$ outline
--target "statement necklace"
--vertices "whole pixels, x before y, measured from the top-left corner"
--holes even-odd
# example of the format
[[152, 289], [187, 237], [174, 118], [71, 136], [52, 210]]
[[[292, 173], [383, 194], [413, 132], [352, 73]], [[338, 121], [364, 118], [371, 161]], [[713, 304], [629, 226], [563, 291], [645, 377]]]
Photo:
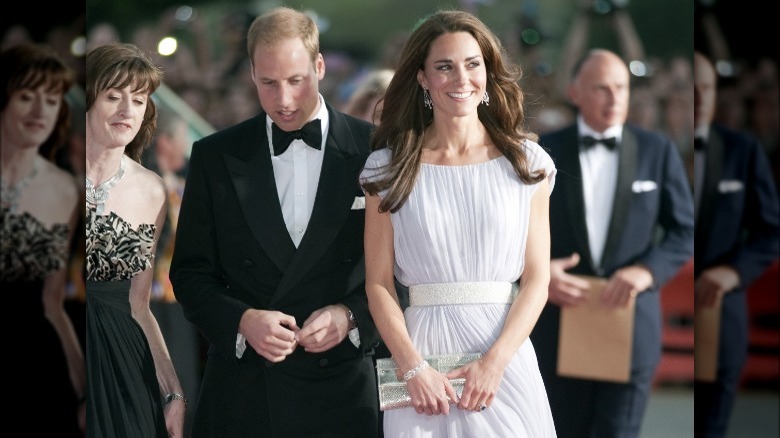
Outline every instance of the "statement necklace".
[[86, 183], [86, 199], [87, 203], [94, 205], [97, 213], [99, 216], [104, 211], [105, 203], [108, 198], [110, 189], [121, 179], [124, 174], [124, 154], [120, 160], [120, 165], [118, 171], [109, 179], [96, 187], [93, 184], [88, 177], [85, 177]]
[[4, 208], [8, 208], [11, 213], [16, 213], [18, 209], [18, 200], [22, 191], [37, 174], [39, 165], [37, 160], [35, 160], [29, 173], [22, 179], [15, 184], [9, 184], [0, 178], [0, 203]]

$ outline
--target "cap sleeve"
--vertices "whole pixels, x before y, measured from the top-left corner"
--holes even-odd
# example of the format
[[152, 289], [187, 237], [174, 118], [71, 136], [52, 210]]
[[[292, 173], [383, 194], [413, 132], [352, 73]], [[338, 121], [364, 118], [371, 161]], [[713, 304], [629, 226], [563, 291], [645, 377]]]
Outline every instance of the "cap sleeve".
[[[367, 159], [363, 169], [360, 174], [359, 180], [361, 185], [366, 182], [371, 182], [379, 180], [384, 176], [387, 166], [389, 165], [392, 153], [389, 148], [384, 148], [372, 152]], [[379, 197], [384, 197], [387, 191], [386, 190], [379, 193]]]
[[525, 140], [525, 148], [532, 172], [534, 172], [540, 169], [544, 169], [546, 177], [548, 181], [550, 194], [552, 193], [554, 187], [557, 170], [551, 156], [537, 143], [530, 140]]

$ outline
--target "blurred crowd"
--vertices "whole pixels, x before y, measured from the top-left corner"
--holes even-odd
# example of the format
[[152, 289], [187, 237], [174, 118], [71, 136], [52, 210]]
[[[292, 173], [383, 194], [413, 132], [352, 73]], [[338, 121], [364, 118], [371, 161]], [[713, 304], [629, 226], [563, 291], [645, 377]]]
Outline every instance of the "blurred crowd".
[[[72, 65], [79, 75], [78, 83], [83, 84], [83, 59], [69, 46], [80, 33], [87, 35], [85, 50], [109, 41], [126, 40], [134, 43], [152, 55], [165, 72], [164, 83], [215, 129], [224, 128], [254, 115], [259, 109], [246, 54], [246, 32], [255, 15], [246, 10], [227, 10], [221, 17], [208, 19], [197, 10], [187, 6], [169, 8], [156, 20], [135, 26], [128, 36], [122, 35], [116, 26], [109, 22], [86, 23], [81, 19], [68, 26], [61, 26], [50, 31], [44, 41], [55, 47]], [[684, 47], [679, 55], [663, 58], [647, 55], [627, 10], [619, 9], [613, 12], [611, 26], [620, 42], [622, 55], [628, 60], [638, 60], [639, 66], [634, 70], [629, 120], [645, 128], [661, 130], [675, 141], [684, 157], [689, 158], [692, 152], [693, 126], [693, 79], [690, 55]], [[738, 54], [732, 54], [730, 59], [723, 59], [718, 66], [719, 84], [717, 120], [727, 126], [753, 133], [766, 148], [777, 174], [780, 127], [780, 98], [777, 60], [768, 56], [757, 60], [740, 59]], [[563, 45], [562, 58], [557, 60], [544, 59], [541, 45], [550, 43], [543, 40], [536, 44], [528, 44], [512, 33], [521, 34], [524, 23], [520, 21], [517, 29], [506, 36], [506, 47], [524, 68], [523, 84], [530, 128], [540, 134], [572, 122], [575, 110], [568, 102], [563, 90], [571, 65], [587, 48], [588, 26], [593, 26], [591, 12], [583, 8], [574, 18]], [[341, 109], [363, 118], [372, 119], [373, 111], [368, 110], [368, 101], [375, 105], [392, 75], [392, 71], [407, 34], [400, 32], [389, 37], [373, 59], [360, 59], [345, 51], [323, 49], [327, 72], [320, 89], [326, 99]], [[15, 26], [6, 30], [2, 38], [2, 48], [33, 38], [23, 26]], [[175, 36], [177, 45], [172, 53], [161, 54], [160, 43], [166, 36]], [[717, 25], [708, 25], [709, 33], [718, 33]], [[359, 98], [366, 101], [358, 105], [354, 102]]]
[[[255, 15], [245, 11], [234, 11], [226, 14], [212, 26], [193, 10], [184, 10], [180, 7], [171, 9], [161, 16], [155, 25], [140, 25], [132, 32], [131, 41], [155, 55], [165, 72], [165, 83], [217, 130], [253, 116], [259, 108], [250, 76], [246, 46], [246, 31]], [[614, 14], [614, 30], [623, 43], [623, 55], [628, 60], [638, 59], [644, 64], [633, 73], [632, 102], [629, 120], [645, 128], [660, 130], [673, 138], [685, 157], [692, 152], [693, 126], [693, 78], [690, 54], [683, 50], [677, 56], [662, 58], [646, 55], [626, 10], [617, 10]], [[777, 158], [780, 117], [779, 85], [777, 60], [767, 57], [756, 61], [736, 59], [725, 60], [722, 67], [717, 120], [732, 128], [748, 130], [757, 136], [773, 158]], [[565, 83], [568, 68], [586, 49], [587, 35], [578, 35], [578, 22], [586, 23], [593, 17], [585, 10], [575, 17], [560, 60], [546, 60], [539, 54], [541, 47], [507, 41], [507, 46], [525, 69], [523, 86], [527, 96], [530, 128], [540, 134], [567, 124], [574, 118], [574, 109], [566, 100], [561, 83]], [[358, 59], [345, 51], [323, 50], [328, 73], [320, 87], [325, 99], [348, 112], [371, 119], [365, 108], [353, 109], [355, 103], [347, 104], [361, 88], [363, 82], [374, 82], [374, 96], [381, 96], [381, 81], [377, 82], [375, 70], [392, 70], [406, 37], [404, 31], [389, 37], [372, 60]], [[119, 32], [109, 22], [92, 25], [87, 38], [89, 46], [120, 39]], [[168, 56], [159, 55], [156, 44], [166, 36], [175, 34], [181, 35], [176, 52]]]

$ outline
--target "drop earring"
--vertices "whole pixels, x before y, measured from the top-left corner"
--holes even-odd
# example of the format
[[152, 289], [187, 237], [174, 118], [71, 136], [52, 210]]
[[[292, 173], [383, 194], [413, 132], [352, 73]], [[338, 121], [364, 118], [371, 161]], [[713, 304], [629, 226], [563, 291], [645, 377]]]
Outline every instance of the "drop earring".
[[485, 91], [482, 98], [481, 103], [485, 104], [485, 106], [489, 106], [489, 96], [487, 92], [487, 90], [485, 90]]
[[423, 95], [423, 99], [425, 107], [432, 110], [432, 99], [428, 90], [424, 88]]

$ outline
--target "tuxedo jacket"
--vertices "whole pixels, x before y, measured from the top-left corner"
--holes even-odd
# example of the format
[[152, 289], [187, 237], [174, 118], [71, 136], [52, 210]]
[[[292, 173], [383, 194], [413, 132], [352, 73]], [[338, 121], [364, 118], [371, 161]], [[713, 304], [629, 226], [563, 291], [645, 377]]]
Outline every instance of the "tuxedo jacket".
[[780, 215], [777, 190], [766, 154], [759, 142], [754, 138], [715, 124], [711, 129], [704, 155], [704, 176], [695, 237], [695, 262], [694, 273], [697, 278], [705, 270], [714, 266], [725, 264], [734, 268], [739, 274], [740, 286], [724, 296], [720, 335], [719, 362], [722, 366], [741, 366], [747, 357], [749, 316], [744, 292], [780, 255]]
[[[567, 272], [609, 278], [617, 269], [640, 263], [652, 273], [654, 284], [647, 290], [637, 296], [632, 355], [632, 367], [655, 367], [660, 359], [662, 326], [659, 290], [694, 253], [694, 219], [691, 189], [679, 152], [673, 142], [664, 136], [626, 124], [623, 130], [621, 144], [617, 146], [619, 159], [616, 189], [601, 266], [594, 265], [589, 248], [579, 151], [577, 126], [572, 125], [561, 130], [541, 136], [539, 143], [550, 153], [558, 170], [555, 189], [550, 198], [551, 258], [569, 257], [574, 252], [580, 253], [580, 264]], [[532, 335], [535, 348], [540, 351], [540, 362], [547, 361], [546, 368], [554, 370], [557, 359], [559, 307], [548, 302]]]
[[[373, 125], [328, 107], [330, 123], [326, 139], [321, 173], [310, 221], [298, 249], [294, 246], [284, 222], [273, 171], [264, 113], [194, 142], [180, 213], [170, 275], [176, 296], [188, 319], [196, 325], [210, 344], [194, 425], [195, 436], [308, 436], [316, 432], [328, 436], [350, 436], [338, 428], [353, 420], [355, 427], [377, 427], [360, 423], [360, 418], [377, 417], [376, 383], [370, 355], [380, 339], [367, 308], [363, 247], [364, 200], [358, 177], [370, 150], [369, 139]], [[314, 310], [337, 303], [345, 304], [355, 315], [362, 342], [357, 349], [347, 337], [340, 345], [320, 354], [307, 353], [300, 346], [282, 362], [272, 363], [259, 356], [248, 343], [241, 359], [236, 358], [236, 339], [241, 315], [248, 309], [277, 310], [294, 316], [299, 328]], [[253, 424], [257, 418], [270, 423], [270, 428]]]

